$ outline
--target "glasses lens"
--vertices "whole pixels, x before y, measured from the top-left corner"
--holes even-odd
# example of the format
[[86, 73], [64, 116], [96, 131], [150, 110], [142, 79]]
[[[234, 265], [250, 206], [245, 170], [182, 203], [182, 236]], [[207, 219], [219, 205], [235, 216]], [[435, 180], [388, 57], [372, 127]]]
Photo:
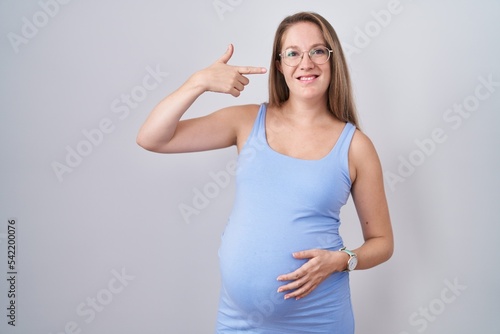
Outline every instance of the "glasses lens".
[[326, 63], [329, 59], [330, 56], [330, 52], [327, 48], [323, 47], [317, 47], [310, 50], [309, 55], [312, 61], [317, 64], [322, 64]]
[[301, 60], [302, 56], [302, 52], [296, 49], [290, 48], [285, 50], [282, 54], [282, 58], [285, 63], [286, 64], [290, 66], [295, 66], [299, 64]]

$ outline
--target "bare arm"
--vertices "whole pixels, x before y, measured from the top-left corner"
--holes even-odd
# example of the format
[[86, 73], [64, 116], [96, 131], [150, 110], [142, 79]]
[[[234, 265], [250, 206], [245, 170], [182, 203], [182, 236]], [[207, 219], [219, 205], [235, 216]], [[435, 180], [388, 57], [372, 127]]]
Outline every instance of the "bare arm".
[[235, 111], [240, 107], [230, 107], [203, 117], [180, 121], [182, 116], [199, 96], [208, 91], [230, 94], [237, 97], [249, 82], [245, 74], [261, 74], [266, 72], [265, 68], [253, 67], [231, 66], [227, 64], [235, 49], [230, 45], [224, 55], [211, 66], [194, 74], [179, 88], [160, 102], [152, 111], [138, 133], [137, 142], [140, 146], [148, 150], [160, 153], [174, 153], [200, 151], [225, 147], [235, 144], [236, 140], [236, 126], [238, 118]]
[[392, 256], [394, 244], [390, 217], [384, 189], [382, 169], [377, 153], [371, 141], [361, 132], [357, 131], [354, 136], [349, 155], [351, 161], [353, 166], [354, 180], [351, 192], [361, 225], [363, 236], [365, 241], [362, 246], [354, 250], [358, 258], [358, 262], [357, 269], [367, 269], [373, 267], [386, 261]]

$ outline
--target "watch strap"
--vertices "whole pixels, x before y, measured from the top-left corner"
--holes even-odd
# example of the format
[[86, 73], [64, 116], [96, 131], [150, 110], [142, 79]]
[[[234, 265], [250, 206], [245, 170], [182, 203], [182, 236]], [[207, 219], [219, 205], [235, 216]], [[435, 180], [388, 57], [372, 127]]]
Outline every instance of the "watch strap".
[[340, 249], [339, 250], [339, 251], [347, 253], [349, 256], [349, 260], [347, 262], [347, 268], [342, 272], [349, 272], [352, 270], [349, 270], [349, 266], [352, 259], [357, 257], [357, 255], [353, 252], [349, 250], [348, 250], [345, 246]]

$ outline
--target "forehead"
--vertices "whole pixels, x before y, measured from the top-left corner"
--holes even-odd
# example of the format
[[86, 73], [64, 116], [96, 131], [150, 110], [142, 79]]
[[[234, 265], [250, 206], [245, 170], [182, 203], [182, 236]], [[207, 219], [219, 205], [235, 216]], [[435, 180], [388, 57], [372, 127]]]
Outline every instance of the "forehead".
[[282, 40], [282, 47], [286, 48], [292, 46], [307, 48], [314, 45], [321, 44], [325, 44], [326, 42], [320, 29], [317, 25], [311, 22], [300, 22], [291, 26], [287, 29], [283, 35]]

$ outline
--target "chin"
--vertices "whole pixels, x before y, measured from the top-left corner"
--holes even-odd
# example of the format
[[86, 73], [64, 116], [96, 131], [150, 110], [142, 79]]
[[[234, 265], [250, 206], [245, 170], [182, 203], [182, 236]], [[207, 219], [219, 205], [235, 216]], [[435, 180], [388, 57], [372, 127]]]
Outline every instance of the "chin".
[[303, 92], [294, 94], [295, 98], [301, 100], [315, 102], [319, 100], [325, 100], [326, 102], [326, 93], [322, 92], [320, 93], [316, 91], [314, 92], [310, 91], [312, 92]]

